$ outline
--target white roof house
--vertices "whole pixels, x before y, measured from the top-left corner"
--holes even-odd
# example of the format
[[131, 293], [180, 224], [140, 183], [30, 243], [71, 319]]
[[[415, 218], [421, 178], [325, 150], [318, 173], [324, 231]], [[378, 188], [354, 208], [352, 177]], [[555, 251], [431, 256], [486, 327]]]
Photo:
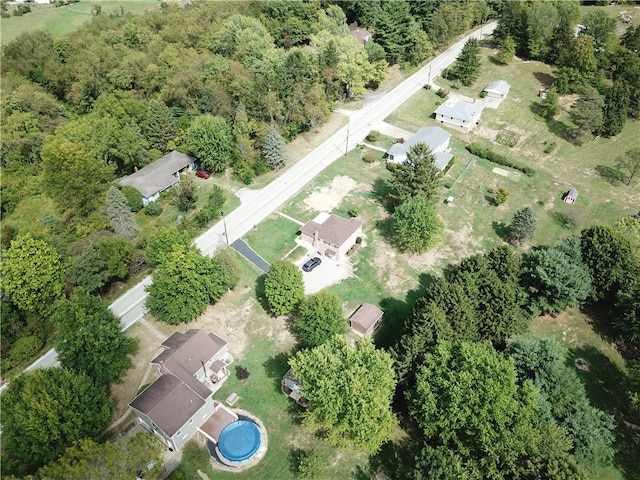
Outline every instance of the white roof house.
[[440, 122], [462, 127], [470, 131], [476, 124], [480, 122], [483, 106], [479, 104], [461, 101], [454, 104], [448, 103], [439, 106], [435, 111], [436, 120]]
[[393, 163], [401, 163], [407, 160], [407, 152], [415, 145], [419, 143], [423, 143], [427, 145], [435, 157], [435, 164], [438, 169], [443, 170], [454, 156], [447, 152], [449, 145], [451, 134], [440, 127], [436, 126], [422, 127], [418, 132], [403, 143], [396, 143], [391, 146], [387, 153], [387, 161]]
[[498, 80], [491, 82], [485, 87], [484, 91], [487, 97], [501, 99], [505, 98], [508, 93], [510, 89], [510, 85], [506, 81], [502, 80]]

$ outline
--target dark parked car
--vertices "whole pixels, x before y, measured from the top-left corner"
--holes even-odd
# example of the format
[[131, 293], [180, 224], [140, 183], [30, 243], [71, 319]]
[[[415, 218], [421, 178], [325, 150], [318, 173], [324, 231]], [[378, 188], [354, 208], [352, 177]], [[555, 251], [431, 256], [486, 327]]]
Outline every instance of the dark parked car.
[[305, 262], [302, 267], [303, 271], [308, 272], [312, 271], [316, 267], [321, 264], [321, 259], [317, 257], [315, 257]]
[[203, 179], [207, 179], [210, 177], [210, 173], [206, 171], [202, 170], [198, 170], [196, 173], [196, 176], [201, 178]]

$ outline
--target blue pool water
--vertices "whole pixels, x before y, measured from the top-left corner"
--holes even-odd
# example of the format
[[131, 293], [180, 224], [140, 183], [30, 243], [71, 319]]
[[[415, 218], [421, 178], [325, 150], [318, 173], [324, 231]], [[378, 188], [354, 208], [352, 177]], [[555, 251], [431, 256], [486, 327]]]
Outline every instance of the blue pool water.
[[225, 427], [219, 435], [218, 444], [218, 448], [221, 454], [227, 459], [231, 461], [242, 461], [248, 459], [253, 456], [260, 446], [260, 433], [257, 425], [253, 422], [245, 420], [238, 420]]

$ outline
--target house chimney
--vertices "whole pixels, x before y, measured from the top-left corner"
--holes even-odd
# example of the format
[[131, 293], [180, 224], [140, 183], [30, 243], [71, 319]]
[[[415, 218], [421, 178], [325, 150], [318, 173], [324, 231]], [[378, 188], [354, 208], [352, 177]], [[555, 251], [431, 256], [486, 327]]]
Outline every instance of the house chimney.
[[316, 229], [314, 232], [314, 236], [313, 247], [317, 249], [319, 245], [319, 233]]
[[161, 360], [159, 363], [161, 371], [161, 374], [166, 374], [167, 372], [167, 370], [165, 366], [163, 361]]

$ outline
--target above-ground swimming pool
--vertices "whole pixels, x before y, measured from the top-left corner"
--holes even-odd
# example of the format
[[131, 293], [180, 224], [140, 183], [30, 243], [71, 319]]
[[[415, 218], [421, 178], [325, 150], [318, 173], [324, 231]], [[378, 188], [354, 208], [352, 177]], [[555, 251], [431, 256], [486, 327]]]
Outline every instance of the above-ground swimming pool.
[[238, 420], [224, 427], [219, 436], [218, 443], [219, 452], [228, 460], [238, 462], [249, 459], [253, 456], [260, 446], [260, 432], [257, 425], [253, 422], [248, 420]]

